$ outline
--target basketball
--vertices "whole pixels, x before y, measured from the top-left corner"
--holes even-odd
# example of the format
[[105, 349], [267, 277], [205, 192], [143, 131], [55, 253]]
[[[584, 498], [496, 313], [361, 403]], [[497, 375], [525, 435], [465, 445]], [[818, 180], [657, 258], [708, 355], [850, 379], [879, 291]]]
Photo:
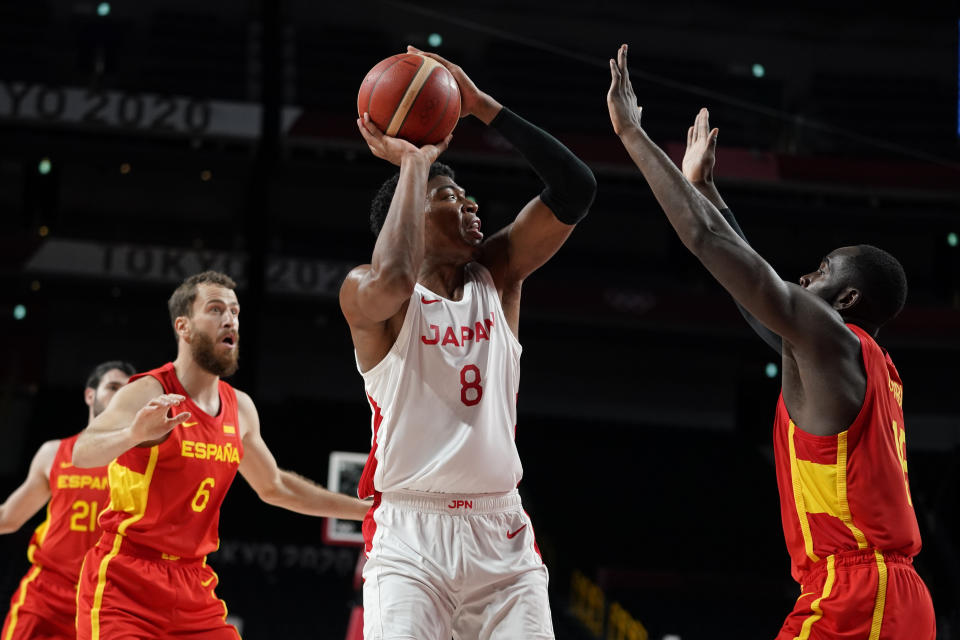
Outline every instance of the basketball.
[[459, 88], [453, 76], [444, 66], [432, 59], [422, 55], [405, 53], [392, 56], [378, 63], [366, 75], [359, 90], [357, 104], [359, 117], [367, 111], [372, 122], [387, 135], [402, 138], [418, 146], [439, 143], [453, 130], [459, 120], [461, 103]]

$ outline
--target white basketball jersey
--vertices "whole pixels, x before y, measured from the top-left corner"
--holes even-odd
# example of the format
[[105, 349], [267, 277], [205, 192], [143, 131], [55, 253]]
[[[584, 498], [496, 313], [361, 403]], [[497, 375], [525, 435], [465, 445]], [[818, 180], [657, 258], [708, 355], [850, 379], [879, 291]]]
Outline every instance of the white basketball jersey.
[[362, 375], [372, 412], [373, 443], [358, 490], [362, 497], [400, 489], [431, 492], [467, 494], [508, 492], [516, 487], [523, 473], [514, 441], [521, 347], [506, 322], [494, 281], [486, 268], [476, 262], [465, 266], [463, 297], [458, 302], [445, 299], [417, 283], [396, 342], [382, 361]]

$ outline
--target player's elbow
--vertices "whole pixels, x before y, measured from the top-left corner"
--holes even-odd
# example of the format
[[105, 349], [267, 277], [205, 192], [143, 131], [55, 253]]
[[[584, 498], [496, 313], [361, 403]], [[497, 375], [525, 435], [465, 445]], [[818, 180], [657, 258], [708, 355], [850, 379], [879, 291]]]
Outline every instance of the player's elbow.
[[90, 468], [98, 465], [92, 463], [89, 448], [82, 441], [78, 439], [74, 446], [71, 456], [71, 463], [74, 467], [81, 468]]
[[417, 272], [405, 261], [385, 264], [378, 270], [371, 282], [371, 290], [376, 290], [379, 296], [388, 296], [392, 298], [406, 299], [413, 295], [417, 279]]
[[557, 219], [566, 224], [577, 224], [587, 215], [594, 201], [597, 190], [596, 178], [590, 169], [583, 165], [583, 171], [571, 172], [563, 183], [546, 187], [541, 193], [541, 199], [553, 212]]
[[20, 529], [24, 522], [15, 522], [11, 519], [7, 509], [6, 509], [5, 505], [0, 505], [0, 535], [12, 533]]
[[81, 468], [90, 468], [102, 466], [110, 462], [102, 460], [93, 446], [85, 442], [81, 438], [76, 441], [71, 457], [71, 462], [74, 467]]
[[691, 227], [682, 231], [678, 234], [682, 242], [687, 249], [696, 256], [702, 256], [708, 247], [710, 234], [706, 227], [699, 225], [692, 225]]
[[718, 230], [708, 223], [694, 224], [685, 230], [680, 234], [680, 238], [683, 243], [695, 256], [702, 257], [710, 253], [713, 248], [717, 247], [721, 240]]
[[259, 484], [254, 487], [259, 498], [266, 503], [275, 506], [283, 506], [283, 498], [285, 494], [282, 474], [278, 472], [269, 481]]

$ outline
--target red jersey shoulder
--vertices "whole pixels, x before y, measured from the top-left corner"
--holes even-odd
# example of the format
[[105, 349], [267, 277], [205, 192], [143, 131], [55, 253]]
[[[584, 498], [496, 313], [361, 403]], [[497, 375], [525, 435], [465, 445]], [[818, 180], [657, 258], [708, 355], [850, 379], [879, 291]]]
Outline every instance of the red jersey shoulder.
[[91, 468], [77, 468], [72, 465], [72, 451], [79, 434], [70, 437], [62, 439], [50, 469], [49, 478], [51, 493], [62, 490], [75, 490], [86, 489], [106, 492], [108, 487], [106, 466]]

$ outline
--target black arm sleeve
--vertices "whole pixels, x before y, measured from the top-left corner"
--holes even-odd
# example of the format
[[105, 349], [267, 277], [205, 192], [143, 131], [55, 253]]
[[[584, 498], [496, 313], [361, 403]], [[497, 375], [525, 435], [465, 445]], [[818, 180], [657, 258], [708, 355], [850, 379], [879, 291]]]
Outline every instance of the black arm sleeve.
[[539, 197], [562, 223], [573, 225], [584, 218], [593, 202], [596, 192], [596, 180], [590, 168], [554, 137], [506, 108], [502, 108], [489, 125], [497, 131], [520, 152], [543, 182], [545, 186]]
[[[737, 307], [743, 317], [758, 336], [769, 346], [780, 355], [782, 355], [782, 338], [765, 326], [738, 302], [734, 300]], [[730, 209], [726, 208], [720, 210], [721, 214], [731, 227], [744, 241], [749, 243]]]

